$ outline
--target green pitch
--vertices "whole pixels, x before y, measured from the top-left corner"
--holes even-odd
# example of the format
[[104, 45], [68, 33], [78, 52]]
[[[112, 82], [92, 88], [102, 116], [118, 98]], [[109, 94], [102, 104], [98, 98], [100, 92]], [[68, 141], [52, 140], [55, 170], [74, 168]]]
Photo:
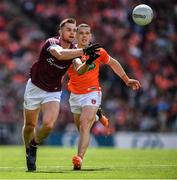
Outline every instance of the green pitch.
[[140, 179], [173, 179], [177, 178], [177, 150], [162, 150], [158, 149], [150, 150], [151, 149], [145, 150], [124, 150], [109, 148], [89, 148], [84, 160], [83, 167], [82, 171], [72, 171], [71, 157], [75, 154], [76, 149], [53, 147], [47, 147], [41, 146], [38, 151], [37, 168], [37, 172], [26, 172], [25, 161], [25, 157], [24, 150], [22, 146], [0, 146], [0, 179], [119, 179], [123, 178]]

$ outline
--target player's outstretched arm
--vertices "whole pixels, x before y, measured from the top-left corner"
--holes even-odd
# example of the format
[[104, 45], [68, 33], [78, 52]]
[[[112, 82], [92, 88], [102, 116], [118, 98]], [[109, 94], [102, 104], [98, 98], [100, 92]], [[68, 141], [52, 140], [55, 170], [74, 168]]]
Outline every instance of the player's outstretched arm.
[[141, 85], [139, 81], [138, 80], [129, 78], [128, 76], [121, 65], [118, 61], [111, 57], [110, 56], [110, 60], [108, 64], [119, 77], [124, 81], [127, 86], [134, 90], [139, 90], [141, 87]]
[[52, 55], [53, 56], [59, 60], [70, 60], [77, 57], [84, 55], [82, 54], [88, 55], [92, 54], [100, 50], [97, 49], [101, 47], [99, 44], [94, 44], [92, 45], [91, 45], [85, 48], [71, 49], [63, 49], [61, 46], [57, 45], [52, 46], [48, 49], [49, 51]]
[[84, 54], [83, 49], [64, 49], [60, 46], [58, 45], [54, 45], [56, 46], [51, 46], [49, 49], [49, 51], [52, 55], [53, 56], [59, 60], [70, 60], [77, 57], [82, 56]]

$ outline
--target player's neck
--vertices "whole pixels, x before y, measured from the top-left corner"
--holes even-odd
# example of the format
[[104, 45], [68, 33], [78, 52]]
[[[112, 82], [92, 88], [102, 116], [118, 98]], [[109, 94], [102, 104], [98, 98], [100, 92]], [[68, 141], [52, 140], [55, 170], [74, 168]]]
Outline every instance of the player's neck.
[[80, 44], [77, 44], [77, 48], [84, 48], [87, 47]]
[[65, 49], [71, 48], [70, 47], [71, 45], [72, 44], [66, 41], [63, 41], [62, 39], [60, 40], [61, 46]]

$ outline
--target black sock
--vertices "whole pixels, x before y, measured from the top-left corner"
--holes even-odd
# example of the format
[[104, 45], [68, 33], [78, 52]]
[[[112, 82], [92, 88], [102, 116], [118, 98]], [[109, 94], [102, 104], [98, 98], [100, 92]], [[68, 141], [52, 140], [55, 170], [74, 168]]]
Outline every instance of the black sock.
[[101, 107], [99, 107], [96, 114], [98, 115], [99, 119], [101, 119], [102, 115], [102, 111]]
[[29, 147], [26, 147], [26, 154], [29, 154]]

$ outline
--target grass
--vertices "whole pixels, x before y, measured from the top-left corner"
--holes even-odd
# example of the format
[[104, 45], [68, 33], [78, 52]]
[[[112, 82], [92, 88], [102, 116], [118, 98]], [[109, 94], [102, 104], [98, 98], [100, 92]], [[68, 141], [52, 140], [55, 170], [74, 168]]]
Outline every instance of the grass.
[[83, 167], [82, 171], [72, 171], [71, 157], [76, 153], [76, 149], [69, 148], [51, 147], [41, 146], [38, 151], [37, 168], [37, 172], [26, 172], [25, 161], [25, 157], [24, 150], [22, 146], [0, 146], [0, 179], [130, 179], [173, 179], [177, 178], [177, 151], [175, 150], [150, 149], [146, 150], [141, 149], [127, 150], [123, 150], [111, 148], [89, 148], [86, 155], [83, 163]]

